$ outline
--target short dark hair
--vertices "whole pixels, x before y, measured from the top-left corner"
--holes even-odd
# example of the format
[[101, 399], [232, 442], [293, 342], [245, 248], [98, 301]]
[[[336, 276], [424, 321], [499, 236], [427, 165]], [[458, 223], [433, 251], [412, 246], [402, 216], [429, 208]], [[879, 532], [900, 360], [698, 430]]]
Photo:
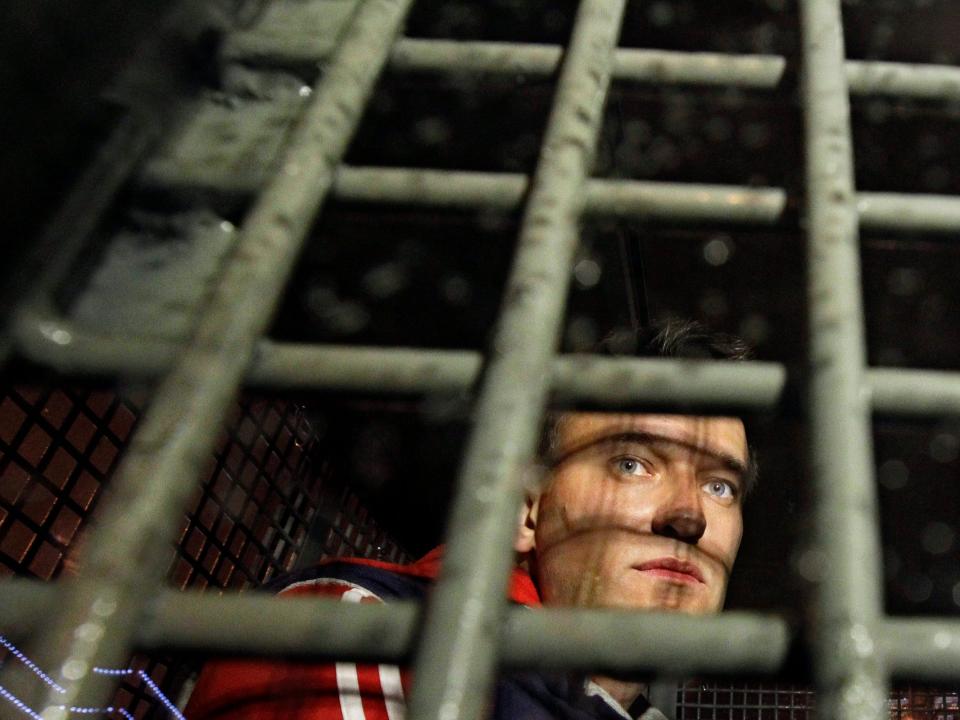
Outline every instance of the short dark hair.
[[[703, 324], [693, 320], [671, 318], [641, 329], [613, 331], [587, 351], [593, 354], [613, 356], [654, 357], [692, 359], [707, 359], [741, 361], [752, 359], [752, 349], [747, 342], [737, 336], [713, 331]], [[541, 437], [540, 457], [547, 458], [556, 446], [560, 420], [568, 411], [548, 411]], [[758, 465], [755, 450], [749, 443], [748, 432], [748, 466], [745, 478], [744, 495], [748, 494], [756, 484], [758, 473]]]
[[696, 359], [745, 360], [752, 358], [752, 349], [744, 340], [736, 336], [713, 331], [697, 321], [670, 319], [639, 330], [616, 330], [601, 340], [593, 350], [594, 354], [617, 356], [654, 357]]

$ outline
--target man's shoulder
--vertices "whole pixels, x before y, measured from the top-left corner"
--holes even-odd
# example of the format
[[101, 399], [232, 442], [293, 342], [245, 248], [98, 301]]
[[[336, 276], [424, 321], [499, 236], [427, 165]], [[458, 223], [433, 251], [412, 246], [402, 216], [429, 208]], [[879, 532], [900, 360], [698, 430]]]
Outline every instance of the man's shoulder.
[[405, 574], [403, 566], [389, 566], [383, 563], [369, 564], [358, 558], [343, 558], [320, 564], [279, 577], [263, 586], [262, 590], [284, 595], [321, 595], [339, 597], [345, 600], [359, 601], [422, 598], [430, 580]]

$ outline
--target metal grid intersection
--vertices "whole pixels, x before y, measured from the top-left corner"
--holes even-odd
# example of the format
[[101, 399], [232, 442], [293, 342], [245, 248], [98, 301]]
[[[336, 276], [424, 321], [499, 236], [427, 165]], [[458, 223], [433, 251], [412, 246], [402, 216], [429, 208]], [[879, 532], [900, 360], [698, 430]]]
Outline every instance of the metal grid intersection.
[[[404, 658], [414, 646], [414, 608], [343, 608], [284, 601], [284, 636], [264, 632], [261, 618], [274, 610], [272, 599], [164, 597], [147, 610], [143, 575], [158, 581], [160, 567], [138, 566], [137, 588], [129, 571], [149, 544], [165, 536], [242, 376], [268, 385], [361, 388], [390, 391], [465, 386], [480, 372], [476, 355], [282, 346], [260, 339], [298, 248], [327, 191], [372, 202], [404, 200], [436, 204], [516, 206], [527, 187], [523, 177], [336, 167], [383, 64], [467, 65], [473, 49], [404, 40], [390, 47], [410, 2], [364, 2], [332, 59], [281, 161], [243, 227], [241, 245], [185, 353], [163, 343], [139, 350], [82, 333], [42, 307], [26, 307], [17, 326], [19, 349], [29, 356], [68, 371], [132, 370], [166, 377], [120, 472], [118, 500], [97, 537], [86, 576], [61, 592], [67, 609], [58, 625], [41, 633], [42, 658], [55, 660], [71, 702], [96, 705], [106, 690], [89, 669], [123, 656], [133, 644], [235, 649], [223, 628], [239, 630], [247, 650], [322, 654], [346, 650], [357, 656]], [[509, 559], [505, 537], [519, 490], [517, 469], [527, 461], [548, 389], [605, 404], [686, 401], [712, 406], [772, 407], [782, 395], [787, 375], [781, 366], [753, 364], [738, 368], [702, 367], [724, 379], [719, 387], [690, 372], [690, 363], [556, 359], [552, 354], [580, 212], [773, 222], [784, 212], [782, 190], [585, 181], [602, 101], [610, 75], [659, 81], [775, 85], [783, 71], [781, 59], [614, 53], [622, 2], [584, 1], [566, 57], [540, 163], [530, 188], [521, 240], [491, 361], [484, 375], [475, 427], [453, 516], [447, 566], [427, 615], [411, 711], [416, 719], [473, 716], [499, 658], [509, 665], [653, 670], [679, 674], [702, 672], [776, 672], [796, 640], [778, 617], [725, 615], [717, 618], [633, 616], [577, 610], [577, 636], [556, 636], [550, 629], [571, 626], [566, 610], [521, 614], [505, 609], [501, 593]], [[956, 374], [865, 369], [856, 225], [956, 230], [960, 224], [956, 198], [856, 194], [853, 187], [848, 92], [885, 93], [951, 100], [960, 92], [956, 69], [844, 62], [839, 0], [801, 0], [807, 141], [811, 327], [810, 410], [820, 518], [816, 551], [824, 572], [811, 637], [819, 706], [828, 718], [881, 717], [888, 709], [886, 685], [891, 673], [926, 680], [955, 679], [960, 660], [960, 622], [885, 618], [880, 610], [877, 528], [870, 455], [869, 413], [878, 409], [897, 414], [958, 412], [960, 381]], [[521, 67], [555, 68], [559, 50], [498, 47]], [[34, 598], [36, 609], [60, 600], [49, 590], [8, 583], [0, 586], [4, 599]], [[186, 612], [209, 620], [208, 630], [185, 637], [176, 620]], [[64, 717], [62, 697], [47, 697], [47, 718]], [[23, 608], [18, 620], [34, 624], [36, 610]], [[502, 616], [507, 630], [499, 644], [494, 629]], [[128, 511], [149, 506], [154, 518]], [[338, 627], [335, 640], [317, 627]], [[624, 386], [624, 369], [638, 371]]]

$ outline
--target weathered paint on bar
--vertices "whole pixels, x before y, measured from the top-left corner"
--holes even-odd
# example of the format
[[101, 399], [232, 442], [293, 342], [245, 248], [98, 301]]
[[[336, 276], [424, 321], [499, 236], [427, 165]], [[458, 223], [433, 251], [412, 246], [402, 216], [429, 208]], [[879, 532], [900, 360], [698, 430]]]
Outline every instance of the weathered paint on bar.
[[472, 720], [479, 717], [490, 693], [498, 654], [497, 632], [506, 609], [505, 589], [513, 557], [511, 543], [525, 475], [534, 454], [549, 386], [549, 375], [559, 338], [571, 265], [578, 238], [578, 224], [584, 203], [584, 185], [591, 167], [624, 7], [624, 0], [583, 0], [579, 7], [521, 228], [520, 237], [475, 412], [476, 424], [468, 442], [449, 522], [444, 567], [430, 600], [423, 635], [414, 669], [415, 682], [409, 708], [411, 720]]
[[803, 49], [802, 88], [806, 134], [806, 154], [810, 344], [808, 357], [809, 385], [809, 426], [816, 525], [812, 551], [822, 565], [811, 614], [818, 716], [838, 720], [879, 720], [886, 715], [887, 678], [876, 642], [882, 595], [878, 514], [873, 469], [869, 396], [865, 371], [865, 349], [848, 91], [843, 71], [844, 49], [839, 0], [800, 0]]
[[[782, 81], [786, 65], [784, 57], [772, 55], [742, 55], [722, 53], [693, 53], [645, 49], [621, 48], [616, 51], [613, 76], [618, 81], [773, 89]], [[547, 76], [556, 73], [563, 49], [556, 45], [403, 38], [394, 46], [390, 61], [391, 69], [399, 71], [426, 71], [448, 73], [473, 73], [518, 76]], [[853, 95], [882, 95], [923, 99], [952, 100], [960, 98], [960, 68], [949, 65], [850, 60], [842, 64], [849, 90]], [[253, 51], [258, 62], [269, 64], [310, 66], [325, 59], [322, 49], [311, 51], [309, 43], [292, 43], [287, 39], [262, 37], [254, 50], [249, 33], [245, 31], [243, 44], [227, 37], [222, 56], [225, 62], [248, 60]]]

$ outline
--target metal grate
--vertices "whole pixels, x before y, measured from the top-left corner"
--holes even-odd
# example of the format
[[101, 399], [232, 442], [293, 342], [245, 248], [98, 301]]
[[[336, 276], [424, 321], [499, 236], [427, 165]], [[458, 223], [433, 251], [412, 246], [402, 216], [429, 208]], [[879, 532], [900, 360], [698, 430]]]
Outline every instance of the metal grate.
[[693, 720], [806, 720], [814, 706], [814, 695], [810, 689], [787, 686], [773, 686], [755, 683], [713, 684], [689, 683], [681, 688], [678, 694], [678, 718]]
[[[261, 585], [276, 575], [292, 570], [305, 552], [313, 557], [350, 555], [400, 561], [410, 559], [372, 520], [351, 489], [337, 485], [322, 466], [321, 444], [300, 407], [288, 401], [243, 398], [236, 408], [181, 526], [167, 576], [170, 584], [180, 589], [239, 589]], [[140, 415], [139, 404], [109, 391], [88, 389], [23, 387], [8, 389], [0, 403], [0, 554], [4, 575], [32, 576], [45, 581], [77, 574], [84, 535], [97, 514], [97, 506]], [[160, 718], [169, 716], [140, 671], [168, 697], [175, 698], [194, 669], [193, 665], [165, 656], [134, 656], [123, 666], [135, 672], [123, 680], [111, 703], [137, 718]], [[1, 649], [0, 665], [15, 662], [6, 649]]]
[[[426, 610], [409, 713], [418, 720], [474, 716], [498, 663], [549, 668], [603, 667], [688, 674], [776, 673], [795, 643], [810, 649], [821, 717], [880, 717], [901, 710], [901, 696], [888, 700], [891, 675], [932, 682], [955, 681], [960, 652], [960, 626], [955, 619], [887, 618], [881, 609], [880, 551], [869, 427], [871, 413], [942, 415], [960, 411], [960, 379], [955, 373], [866, 367], [857, 234], [860, 227], [953, 232], [960, 228], [960, 200], [954, 197], [856, 192], [849, 124], [849, 92], [956, 101], [960, 68], [845, 61], [839, 0], [800, 0], [807, 169], [806, 205], [809, 242], [809, 416], [818, 519], [813, 552], [820, 580], [813, 610], [817, 621], [796, 638], [781, 618], [750, 614], [697, 617], [634, 617], [615, 624], [596, 611], [578, 610], [576, 620], [596, 640], [587, 647], [554, 631], [571, 620], [565, 612], [512, 613], [500, 595], [510, 558], [508, 538], [548, 392], [561, 404], [584, 400], [610, 407], [678, 403], [702, 407], [774, 409], [794, 380], [780, 364], [716, 365], [637, 360], [575, 360], [555, 355], [578, 219], [584, 214], [769, 224], [784, 217], [787, 197], [783, 189], [587, 179], [609, 79], [767, 88], [780, 84], [787, 62], [772, 56], [739, 57], [615, 49], [623, 1], [583, 0], [568, 48], [396, 39], [410, 1], [370, 0], [348, 14], [336, 50], [237, 33], [226, 40], [223, 57], [289, 67], [326, 59], [323, 77], [289, 104], [292, 123], [278, 161], [266, 172], [238, 175], [230, 192], [255, 196], [236, 245], [186, 344], [159, 337], [135, 344], [94, 332], [58, 315], [42, 297], [23, 304], [15, 328], [18, 352], [62, 371], [159, 375], [163, 377], [113, 482], [117, 493], [90, 541], [88, 564], [69, 590], [0, 584], [5, 626], [35, 627], [39, 658], [63, 671], [64, 694], [31, 695], [31, 704], [55, 718], [62, 703], [98, 707], [109, 690], [90, 667], [120, 662], [135, 644], [232, 650], [224, 629], [240, 630], [247, 650], [317, 652], [333, 644], [390, 659], [410, 651], [416, 619], [407, 607], [384, 609], [400, 632], [388, 642], [373, 641], [379, 616], [337, 608], [274, 608], [271, 601], [247, 599], [163, 595], [150, 614], [144, 609], [157, 593], [165, 568], [142, 560], [151, 544], [174, 537], [179, 516], [241, 381], [270, 386], [405, 393], [465, 390], [479, 380], [475, 418], [450, 522], [446, 569]], [[525, 209], [520, 238], [491, 354], [482, 369], [479, 353], [307, 346], [270, 342], [263, 337], [306, 233], [329, 193], [358, 202]], [[539, 161], [532, 176], [341, 166], [341, 160], [379, 74], [388, 63], [395, 70], [518, 72], [560, 77]], [[792, 717], [807, 706], [807, 692], [714, 685], [683, 693], [683, 717]], [[226, 522], [196, 546], [202, 578], [217, 581], [233, 530]], [[955, 694], [907, 694], [912, 711], [947, 717], [955, 707]], [[336, 638], [313, 632], [278, 641], [265, 617], [282, 617], [286, 629], [336, 623]], [[299, 509], [279, 499], [282, 544], [294, 542]], [[148, 166], [144, 182], [171, 187], [184, 180], [161, 163]], [[123, 182], [98, 182], [94, 172], [84, 190], [102, 198]], [[54, 604], [62, 609], [55, 624], [41, 628], [36, 613]], [[178, 625], [178, 612], [206, 620], [188, 636]], [[504, 621], [510, 629], [501, 643], [484, 629]], [[234, 526], [243, 501], [223, 496]], [[74, 640], [76, 628], [108, 629]]]

